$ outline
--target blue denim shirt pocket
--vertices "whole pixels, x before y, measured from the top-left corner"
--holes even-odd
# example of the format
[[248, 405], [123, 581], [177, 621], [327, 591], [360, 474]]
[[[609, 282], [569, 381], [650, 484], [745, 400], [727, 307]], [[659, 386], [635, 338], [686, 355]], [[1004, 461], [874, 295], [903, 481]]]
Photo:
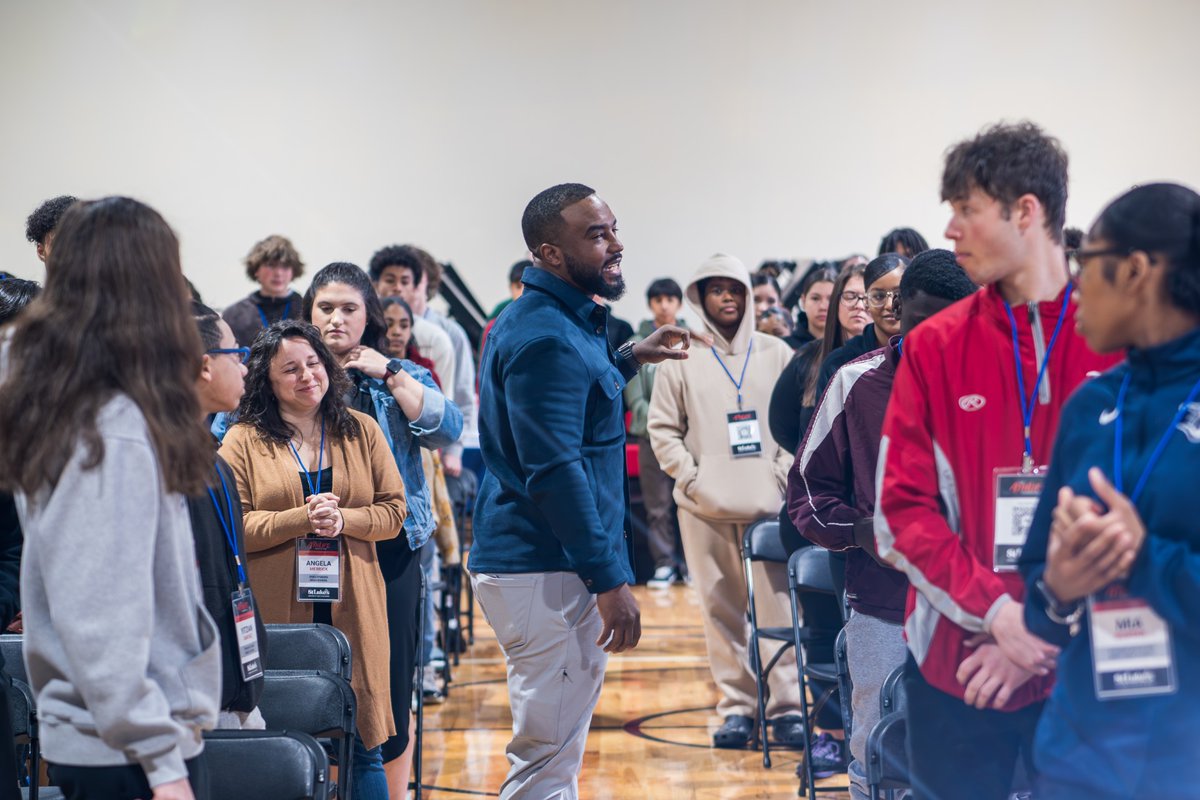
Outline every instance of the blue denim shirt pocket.
[[[615, 367], [608, 367], [593, 382], [592, 407], [589, 411], [588, 418], [591, 423], [588, 438], [584, 441], [584, 445], [610, 445], [618, 438], [624, 439], [625, 431], [623, 392], [626, 381]], [[611, 407], [608, 414], [598, 413], [606, 405]]]

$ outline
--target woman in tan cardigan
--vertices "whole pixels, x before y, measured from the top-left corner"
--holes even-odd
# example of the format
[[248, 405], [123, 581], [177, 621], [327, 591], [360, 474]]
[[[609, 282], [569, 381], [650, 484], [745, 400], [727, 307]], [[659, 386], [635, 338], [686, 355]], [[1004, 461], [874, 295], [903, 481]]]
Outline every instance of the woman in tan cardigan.
[[[371, 789], [386, 785], [377, 747], [395, 731], [390, 699], [389, 646], [384, 584], [376, 558], [375, 542], [398, 536], [407, 512], [402, 477], [374, 419], [344, 407], [347, 378], [313, 327], [305, 322], [285, 320], [270, 327], [256, 339], [247, 366], [246, 391], [238, 412], [238, 422], [227, 433], [220, 453], [235, 472], [244, 513], [247, 561], [263, 620], [269, 623], [327, 622], [345, 633], [353, 651], [352, 683], [358, 700], [358, 733], [363, 745], [353, 764], [355, 796], [374, 796]], [[297, 601], [297, 540], [305, 537], [341, 540], [339, 603]]]

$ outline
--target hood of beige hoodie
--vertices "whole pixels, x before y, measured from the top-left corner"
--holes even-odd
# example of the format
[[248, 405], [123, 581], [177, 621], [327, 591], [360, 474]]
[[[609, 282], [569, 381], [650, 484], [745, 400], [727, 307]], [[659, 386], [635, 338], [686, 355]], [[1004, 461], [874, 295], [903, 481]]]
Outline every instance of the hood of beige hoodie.
[[[739, 354], [747, 351], [755, 329], [753, 306], [753, 295], [749, 271], [740, 259], [718, 252], [703, 262], [686, 287], [685, 294], [689, 306], [701, 321], [706, 331], [714, 336], [714, 346], [723, 354]], [[700, 289], [700, 281], [714, 277], [732, 278], [743, 284], [746, 290], [745, 300], [746, 304], [739, 327], [732, 341], [726, 339], [705, 311]]]

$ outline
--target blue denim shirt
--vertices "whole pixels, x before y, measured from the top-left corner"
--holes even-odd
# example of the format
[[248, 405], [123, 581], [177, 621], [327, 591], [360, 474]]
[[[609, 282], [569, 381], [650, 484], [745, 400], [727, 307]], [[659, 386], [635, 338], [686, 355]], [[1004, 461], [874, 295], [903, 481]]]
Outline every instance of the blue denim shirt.
[[[407, 513], [403, 526], [410, 548], [415, 551], [427, 542], [436, 527], [432, 512], [430, 492], [425, 480], [419, 448], [437, 449], [459, 440], [464, 420], [457, 406], [443, 395], [428, 370], [407, 360], [403, 360], [403, 370], [426, 387], [421, 415], [416, 420], [408, 421], [382, 380], [361, 376], [352, 392], [350, 406], [356, 408], [371, 408], [393, 455], [405, 486]], [[219, 439], [223, 439], [225, 433], [236, 421], [234, 414], [220, 413], [213, 420], [211, 431]]]
[[[415, 551], [427, 542], [436, 527], [431, 506], [431, 493], [424, 476], [420, 448], [437, 449], [457, 441], [461, 435], [463, 424], [462, 413], [454, 402], [443, 395], [427, 369], [407, 360], [402, 360], [404, 371], [426, 387], [421, 415], [415, 420], [408, 420], [383, 381], [363, 376], [357, 382], [356, 393], [369, 396], [375, 417], [392, 452], [404, 483], [408, 508], [404, 529], [411, 549]], [[367, 408], [367, 402], [350, 402], [356, 408]]]
[[469, 568], [475, 572], [506, 573], [568, 571], [577, 573], [592, 594], [634, 581], [629, 548], [625, 464], [625, 435], [622, 391], [629, 376], [621, 371], [606, 338], [608, 311], [552, 273], [532, 266], [524, 271], [525, 294], [506, 308], [489, 333], [482, 360], [479, 423], [481, 450], [487, 470], [478, 495]]

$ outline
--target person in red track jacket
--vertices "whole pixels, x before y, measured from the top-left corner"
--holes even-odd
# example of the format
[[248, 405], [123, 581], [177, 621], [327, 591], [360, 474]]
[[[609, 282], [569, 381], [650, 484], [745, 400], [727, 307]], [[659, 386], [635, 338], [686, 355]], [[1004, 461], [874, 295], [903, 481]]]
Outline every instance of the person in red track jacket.
[[[913, 787], [920, 798], [1006, 798], [1019, 755], [1032, 772], [1031, 742], [1041, 704], [1051, 690], [1056, 648], [1028, 632], [1022, 619], [1024, 586], [1015, 568], [1019, 536], [1028, 526], [1037, 497], [1038, 467], [1047, 464], [1063, 405], [1077, 385], [1120, 359], [1093, 354], [1076, 332], [1062, 240], [1067, 182], [1067, 158], [1057, 141], [1029, 122], [991, 127], [947, 153], [941, 193], [953, 210], [945, 235], [955, 243], [955, 256], [973, 281], [988, 287], [929, 320], [906, 338], [881, 441], [875, 532], [879, 553], [910, 578], [904, 628], [910, 652], [904, 678], [909, 701], [908, 738]], [[1009, 492], [1026, 498], [1001, 506], [1002, 520], [997, 520], [997, 473], [1009, 474]]]

